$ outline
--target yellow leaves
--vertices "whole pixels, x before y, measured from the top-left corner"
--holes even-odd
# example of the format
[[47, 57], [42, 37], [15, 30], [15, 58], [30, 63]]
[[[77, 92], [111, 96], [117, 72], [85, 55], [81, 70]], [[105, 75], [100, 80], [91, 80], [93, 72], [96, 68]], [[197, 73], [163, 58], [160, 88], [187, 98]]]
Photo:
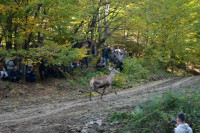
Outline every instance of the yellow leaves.
[[185, 6], [191, 6], [193, 8], [199, 7], [200, 5], [200, 4], [199, 0], [191, 0], [191, 2], [187, 5]]
[[32, 16], [27, 17], [27, 19], [25, 16], [21, 18], [15, 18], [13, 19], [13, 23], [19, 24], [25, 26], [25, 25], [30, 26], [32, 26], [39, 23], [41, 21], [37, 19], [36, 19]]
[[132, 3], [126, 6], [128, 8], [133, 8], [134, 4]]
[[1, 13], [5, 13], [6, 12], [5, 8], [7, 8], [2, 4], [0, 4], [0, 9]]
[[9, 5], [0, 4], [0, 13], [4, 14], [8, 13], [12, 13], [16, 12], [22, 8], [18, 5], [13, 5], [7, 6]]
[[38, 19], [36, 19], [32, 16], [30, 16], [26, 18], [25, 17], [19, 18], [15, 18], [13, 19], [13, 23], [21, 25], [22, 29], [23, 29], [20, 33], [20, 34], [25, 35], [30, 35], [28, 34], [33, 33], [38, 31], [42, 31], [42, 28], [39, 27], [38, 23], [40, 23], [40, 20]]

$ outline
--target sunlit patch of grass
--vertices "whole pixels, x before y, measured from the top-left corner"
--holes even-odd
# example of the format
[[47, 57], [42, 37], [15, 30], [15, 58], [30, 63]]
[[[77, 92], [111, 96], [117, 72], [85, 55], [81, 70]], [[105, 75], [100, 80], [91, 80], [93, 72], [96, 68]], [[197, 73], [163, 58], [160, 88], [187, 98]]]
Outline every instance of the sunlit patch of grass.
[[[100, 95], [96, 92], [92, 92], [91, 96], [98, 96]], [[83, 94], [82, 97], [89, 97], [90, 95], [90, 93], [85, 93], [87, 94]]]

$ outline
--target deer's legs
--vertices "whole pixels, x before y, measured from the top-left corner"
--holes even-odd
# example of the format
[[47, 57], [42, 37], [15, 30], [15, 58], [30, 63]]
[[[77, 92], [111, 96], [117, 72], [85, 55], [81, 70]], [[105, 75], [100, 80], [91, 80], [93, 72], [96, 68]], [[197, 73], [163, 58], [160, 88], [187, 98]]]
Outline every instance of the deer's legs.
[[105, 94], [106, 86], [105, 86], [102, 93], [101, 94], [101, 100], [104, 94]]
[[[112, 86], [110, 84], [109, 89], [112, 89]], [[114, 90], [115, 94], [117, 95], [117, 93], [115, 89]]]
[[105, 93], [106, 87], [104, 87], [102, 95], [103, 94], [104, 96]]
[[90, 93], [90, 100], [91, 102], [91, 97], [93, 89], [94, 88], [91, 88]]

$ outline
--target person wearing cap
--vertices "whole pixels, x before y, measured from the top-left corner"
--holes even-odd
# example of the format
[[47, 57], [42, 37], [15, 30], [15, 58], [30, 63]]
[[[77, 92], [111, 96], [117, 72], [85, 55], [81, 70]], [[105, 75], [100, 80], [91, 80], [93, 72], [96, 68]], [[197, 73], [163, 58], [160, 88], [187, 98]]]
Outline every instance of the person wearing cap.
[[186, 118], [184, 114], [183, 113], [181, 113], [179, 114], [178, 115], [176, 120], [177, 124], [176, 122], [176, 128], [174, 130], [175, 133], [193, 133], [192, 129], [191, 129], [187, 123], [185, 123]]

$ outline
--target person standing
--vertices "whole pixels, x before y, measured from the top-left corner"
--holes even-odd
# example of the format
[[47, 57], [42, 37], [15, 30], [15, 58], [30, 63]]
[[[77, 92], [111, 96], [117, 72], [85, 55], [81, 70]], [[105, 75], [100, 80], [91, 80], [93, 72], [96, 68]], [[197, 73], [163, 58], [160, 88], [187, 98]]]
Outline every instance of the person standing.
[[184, 114], [183, 113], [181, 113], [179, 114], [178, 115], [176, 120], [177, 124], [176, 122], [176, 128], [174, 130], [175, 133], [193, 133], [192, 129], [191, 129], [187, 123], [185, 123], [186, 118]]
[[36, 73], [34, 67], [35, 66], [29, 66], [27, 69], [26, 77], [26, 81], [29, 82], [33, 83], [34, 82], [36, 81]]
[[125, 46], [123, 49], [123, 58], [126, 58], [127, 56], [127, 52]]
[[129, 58], [132, 58], [133, 56], [132, 51], [129, 51]]
[[114, 54], [115, 51], [115, 47], [114, 49], [113, 45], [111, 45], [110, 49]]
[[41, 80], [44, 80], [43, 71], [46, 78], [48, 75], [47, 74], [46, 67], [44, 61], [42, 61], [39, 67], [39, 72]]
[[106, 67], [108, 67], [108, 62], [109, 50], [107, 46], [108, 45], [106, 45], [102, 52], [103, 60], [105, 63], [106, 61]]
[[96, 46], [95, 45], [93, 51], [92, 49], [92, 53], [94, 56], [98, 56], [98, 51]]
[[[88, 69], [88, 65], [89, 59], [88, 57], [84, 57], [81, 62], [81, 69], [83, 69], [84, 62], [86, 65], [86, 69]], [[87, 54], [89, 57], [90, 53], [89, 44], [85, 43], [87, 44], [82, 45], [86, 47], [87, 51]]]
[[124, 56], [122, 50], [119, 54], [118, 58], [119, 58], [122, 63]]
[[115, 60], [115, 54], [112, 50], [109, 58], [111, 63], [112, 61], [114, 64]]

